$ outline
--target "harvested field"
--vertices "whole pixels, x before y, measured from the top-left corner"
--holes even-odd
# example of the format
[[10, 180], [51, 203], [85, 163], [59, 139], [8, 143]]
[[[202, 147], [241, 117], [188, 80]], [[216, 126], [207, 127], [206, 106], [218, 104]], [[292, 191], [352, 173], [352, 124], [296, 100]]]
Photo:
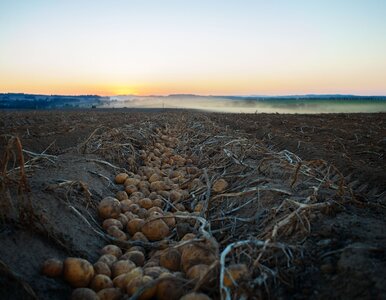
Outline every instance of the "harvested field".
[[[203, 293], [214, 299], [386, 299], [386, 233], [386, 187], [385, 182], [386, 114], [289, 115], [269, 114], [218, 114], [195, 111], [111, 109], [99, 110], [0, 112], [1, 144], [1, 173], [0, 285], [3, 299], [66, 299], [88, 287], [91, 295], [116, 295], [118, 299], [178, 299], [188, 293]], [[69, 257], [83, 258], [89, 262], [93, 275], [75, 279], [69, 275]], [[65, 262], [63, 272], [61, 266], [56, 273], [42, 271], [43, 263], [51, 257]]]

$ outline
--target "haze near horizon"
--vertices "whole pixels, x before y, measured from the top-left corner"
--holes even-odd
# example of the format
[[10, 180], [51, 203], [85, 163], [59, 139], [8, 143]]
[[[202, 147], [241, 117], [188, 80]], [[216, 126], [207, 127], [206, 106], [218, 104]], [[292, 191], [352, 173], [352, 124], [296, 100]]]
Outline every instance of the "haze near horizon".
[[153, 94], [164, 95], [178, 93], [222, 95], [233, 95], [338, 94], [385, 95], [386, 91], [386, 2], [373, 0], [367, 1], [305, 1], [202, 1], [80, 1], [69, 0], [55, 3], [47, 0], [21, 1], [0, 0], [0, 92], [17, 92], [49, 94], [87, 94], [110, 95], [128, 94], [147, 95]]

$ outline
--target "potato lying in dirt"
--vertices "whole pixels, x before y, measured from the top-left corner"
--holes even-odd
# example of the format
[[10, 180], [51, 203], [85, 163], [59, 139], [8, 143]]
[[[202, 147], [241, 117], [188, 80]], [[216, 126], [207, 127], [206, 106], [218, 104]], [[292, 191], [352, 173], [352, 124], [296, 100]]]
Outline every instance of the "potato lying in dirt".
[[228, 183], [227, 181], [223, 179], [218, 179], [220, 180], [215, 181], [212, 187], [213, 192], [217, 193], [221, 193], [222, 192], [228, 187]]
[[106, 254], [102, 255], [99, 259], [98, 262], [102, 262], [106, 264], [109, 268], [111, 268], [114, 262], [115, 263], [117, 261], [117, 257], [111, 254]]
[[128, 174], [124, 173], [120, 173], [116, 175], [115, 178], [115, 182], [118, 184], [123, 184], [125, 181], [129, 176]]
[[142, 233], [146, 236], [148, 240], [152, 241], [156, 241], [161, 240], [169, 235], [169, 228], [168, 226], [163, 220], [159, 219], [150, 219], [146, 221], [145, 222], [141, 229]]
[[96, 274], [100, 274], [105, 275], [109, 277], [111, 277], [111, 272], [110, 268], [105, 262], [99, 261], [93, 265], [95, 273]]
[[63, 269], [63, 262], [57, 259], [51, 258], [52, 259], [48, 259], [43, 263], [41, 271], [43, 275], [50, 277], [58, 277], [62, 275]]
[[121, 201], [129, 199], [127, 193], [124, 191], [118, 191], [115, 196], [117, 200], [118, 199], [120, 201]]
[[216, 259], [215, 255], [214, 254], [205, 244], [201, 243], [195, 243], [193, 244], [189, 244], [183, 247], [181, 258], [181, 265], [184, 272], [187, 272], [192, 266], [200, 264], [204, 264], [209, 265], [213, 263]]
[[111, 269], [112, 273], [112, 278], [114, 278], [122, 274], [128, 273], [129, 272], [135, 268], [136, 266], [134, 262], [127, 260], [119, 260], [113, 264]]
[[118, 217], [121, 212], [120, 203], [118, 199], [111, 197], [104, 197], [106, 198], [102, 199], [98, 206], [98, 208], [99, 216], [103, 219], [112, 218], [114, 218]]
[[99, 300], [119, 300], [121, 299], [123, 295], [122, 294], [121, 289], [117, 288], [108, 288], [106, 289], [100, 290], [97, 294], [99, 298]]
[[92, 289], [96, 292], [100, 291], [100, 290], [113, 287], [113, 283], [111, 279], [107, 276], [102, 274], [99, 274], [95, 276], [91, 282], [90, 287]]
[[136, 218], [131, 220], [127, 223], [127, 227], [126, 228], [129, 234], [133, 235], [137, 232], [140, 232], [142, 228], [142, 227], [145, 222], [144, 220], [139, 218]]
[[109, 254], [113, 255], [118, 258], [122, 255], [122, 251], [118, 246], [114, 245], [106, 245], [106, 246], [102, 248], [101, 253], [104, 254]]
[[236, 284], [242, 280], [246, 280], [250, 277], [250, 273], [247, 266], [244, 264], [235, 264], [228, 266], [225, 271], [224, 280], [224, 285], [229, 288], [233, 287]]
[[169, 275], [167, 275], [163, 277], [162, 278], [157, 285], [156, 296], [157, 300], [178, 300], [184, 293], [183, 285], [182, 284], [178, 279], [173, 276]]
[[[157, 290], [157, 285], [151, 277], [147, 276], [142, 276], [144, 277], [138, 277], [133, 280], [127, 285], [126, 290], [127, 294], [130, 296], [134, 295], [138, 290], [142, 288], [146, 285], [148, 285], [148, 287], [142, 292], [138, 298], [140, 300], [146, 300], [154, 298], [155, 295]], [[151, 283], [154, 282], [153, 284]]]
[[168, 269], [172, 271], [178, 271], [180, 268], [181, 256], [180, 252], [176, 249], [171, 248], [162, 253], [160, 257], [160, 265], [163, 267]]
[[114, 286], [118, 288], [125, 289], [128, 284], [135, 278], [141, 277], [143, 276], [143, 272], [142, 268], [135, 268], [128, 273], [122, 274], [114, 278], [113, 281]]
[[209, 266], [204, 264], [193, 265], [186, 273], [186, 276], [188, 279], [198, 281], [206, 276], [207, 273], [209, 269]]
[[99, 300], [98, 296], [97, 296], [96, 292], [91, 289], [87, 288], [78, 288], [74, 290], [71, 295], [71, 300]]
[[123, 228], [123, 227], [122, 223], [118, 220], [114, 218], [107, 218], [109, 219], [105, 219], [102, 224], [103, 229], [106, 230], [110, 227], [113, 226], [115, 226], [122, 230]]
[[145, 261], [145, 257], [143, 253], [140, 251], [130, 250], [123, 255], [122, 255], [121, 259], [129, 260], [135, 264], [137, 266], [143, 266]]
[[126, 234], [116, 226], [111, 226], [107, 228], [107, 233], [113, 237], [119, 240], [126, 241], [128, 238]]
[[63, 266], [63, 271], [64, 279], [68, 282], [74, 287], [87, 287], [92, 279], [94, 275], [94, 269], [92, 265], [85, 259], [69, 257], [69, 258], [65, 259]]

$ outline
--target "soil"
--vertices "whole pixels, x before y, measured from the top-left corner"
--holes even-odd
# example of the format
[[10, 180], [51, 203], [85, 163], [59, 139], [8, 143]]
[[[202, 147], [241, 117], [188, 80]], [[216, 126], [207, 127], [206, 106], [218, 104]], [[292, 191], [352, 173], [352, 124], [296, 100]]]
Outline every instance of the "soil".
[[[133, 169], [132, 163], [99, 151], [84, 151], [84, 144], [96, 129], [101, 132], [114, 128], [137, 126], [147, 121], [161, 126], [165, 119], [171, 127], [175, 120], [183, 118], [192, 123], [204, 121], [216, 128], [222, 128], [225, 135], [236, 138], [243, 136], [277, 153], [284, 151], [295, 154], [304, 162], [322, 160], [336, 167], [350, 190], [352, 201], [346, 201], [330, 214], [313, 213], [311, 228], [305, 239], [297, 241], [301, 251], [287, 284], [277, 283], [279, 288], [268, 291], [271, 299], [386, 299], [386, 165], [385, 161], [386, 143], [386, 114], [326, 114], [318, 115], [246, 114], [224, 114], [179, 110], [92, 109], [93, 110], [0, 111], [0, 133], [3, 138], [0, 145], [0, 151], [3, 164], [7, 141], [12, 136], [19, 137], [24, 150], [32, 152], [24, 152], [25, 160], [30, 160], [43, 152], [48, 156], [33, 161], [26, 169], [28, 187], [21, 194], [17, 177], [7, 182], [2, 174], [1, 202], [11, 202], [9, 213], [3, 210], [0, 228], [0, 299], [33, 299], [34, 295], [41, 299], [69, 299], [72, 289], [64, 280], [48, 278], [40, 274], [40, 268], [44, 260], [53, 257], [63, 259], [69, 256], [81, 257], [95, 263], [106, 241], [86, 224], [88, 222], [97, 227], [101, 220], [97, 216], [96, 208], [101, 199], [113, 194], [121, 188], [113, 183], [114, 177], [119, 170], [101, 161], [110, 163], [120, 168]], [[32, 203], [30, 219], [23, 219], [18, 214], [25, 203]], [[237, 217], [250, 217], [251, 209], [240, 209]], [[201, 133], [200, 126], [189, 128], [191, 136]], [[8, 170], [18, 166], [18, 161], [10, 159]], [[189, 147], [180, 147], [177, 151], [189, 153]], [[237, 236], [233, 236], [222, 241], [237, 240]], [[217, 130], [212, 136], [223, 134]], [[272, 193], [271, 198], [280, 197]], [[258, 300], [259, 296], [248, 296]]]

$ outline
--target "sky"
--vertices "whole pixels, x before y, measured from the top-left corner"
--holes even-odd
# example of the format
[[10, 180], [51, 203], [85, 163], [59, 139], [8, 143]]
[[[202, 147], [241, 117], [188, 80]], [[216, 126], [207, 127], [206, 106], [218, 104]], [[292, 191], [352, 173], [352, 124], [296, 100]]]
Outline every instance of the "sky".
[[20, 92], [41, 94], [158, 95], [185, 93], [208, 95], [251, 95], [332, 94], [386, 95], [386, 0], [380, 0], [249, 0], [190, 0], [113, 0], [109, 1], [69, 0], [64, 1], [46, 0], [0, 0], [0, 92]]

